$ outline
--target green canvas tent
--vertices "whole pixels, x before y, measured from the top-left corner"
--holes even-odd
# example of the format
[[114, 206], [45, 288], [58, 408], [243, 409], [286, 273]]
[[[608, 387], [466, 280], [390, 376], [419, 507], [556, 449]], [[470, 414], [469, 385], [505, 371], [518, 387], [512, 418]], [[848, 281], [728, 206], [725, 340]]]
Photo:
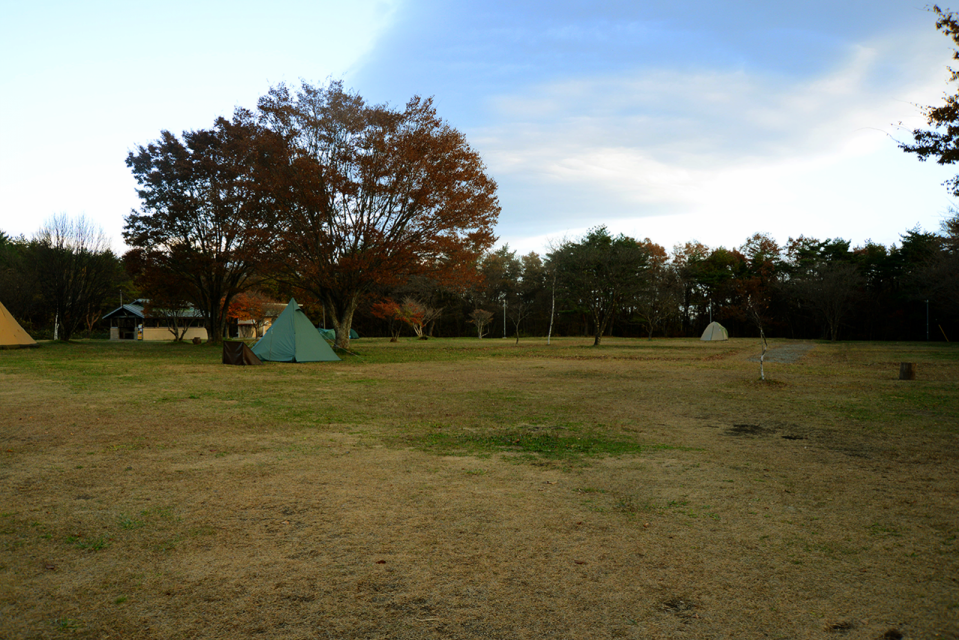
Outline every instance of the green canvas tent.
[[[334, 341], [336, 337], [334, 329], [324, 329], [318, 328], [319, 332], [323, 338], [330, 341]], [[355, 330], [351, 328], [350, 333], [350, 339], [353, 340], [358, 339], [359, 337]]]
[[318, 332], [294, 299], [291, 299], [285, 310], [278, 316], [264, 336], [251, 349], [257, 357], [264, 361], [296, 362], [339, 361], [340, 359]]
[[717, 322], [711, 322], [706, 328], [701, 338], [702, 341], [723, 341], [728, 340], [728, 332], [722, 325]]

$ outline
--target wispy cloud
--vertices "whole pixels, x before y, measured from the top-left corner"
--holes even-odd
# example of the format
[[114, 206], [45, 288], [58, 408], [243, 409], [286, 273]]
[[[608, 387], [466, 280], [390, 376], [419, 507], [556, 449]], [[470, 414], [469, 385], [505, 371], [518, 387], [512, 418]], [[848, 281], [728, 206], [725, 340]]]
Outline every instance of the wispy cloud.
[[[504, 211], [503, 234], [514, 237], [537, 230], [543, 218], [535, 212], [545, 208], [559, 228], [583, 228], [588, 222], [679, 216], [703, 219], [719, 214], [755, 230], [769, 220], [771, 209], [790, 216], [794, 225], [791, 234], [810, 233], [796, 218], [805, 214], [808, 222], [828, 197], [833, 205], [855, 194], [856, 201], [867, 204], [875, 237], [893, 233], [877, 226], [899, 220], [890, 207], [902, 204], [903, 197], [862, 198], [861, 167], [875, 170], [873, 194], [894, 188], [900, 165], [889, 157], [899, 153], [890, 137], [894, 122], [911, 117], [910, 126], [917, 125], [915, 103], [935, 102], [942, 92], [947, 51], [928, 40], [904, 35], [849, 46], [845, 56], [826, 73], [806, 77], [753, 73], [740, 70], [643, 70], [611, 76], [575, 78], [543, 83], [520, 92], [492, 97], [488, 104], [493, 124], [478, 130], [477, 143], [503, 187], [503, 202], [519, 204]], [[830, 171], [848, 174], [846, 183], [831, 179]]]

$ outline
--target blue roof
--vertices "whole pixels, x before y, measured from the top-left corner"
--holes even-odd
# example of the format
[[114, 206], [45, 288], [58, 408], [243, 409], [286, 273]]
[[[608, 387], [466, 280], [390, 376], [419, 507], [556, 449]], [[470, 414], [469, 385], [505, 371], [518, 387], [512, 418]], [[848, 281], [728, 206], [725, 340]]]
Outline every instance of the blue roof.
[[[146, 314], [144, 310], [145, 304], [150, 302], [148, 299], [137, 299], [133, 303], [125, 304], [102, 316], [102, 319], [108, 319], [115, 316], [128, 317], [132, 316], [141, 319], [148, 317], [172, 315], [167, 313], [166, 310], [155, 310], [153, 314]], [[177, 314], [181, 317], [188, 318], [203, 318], [204, 314], [191, 306], [183, 309]]]

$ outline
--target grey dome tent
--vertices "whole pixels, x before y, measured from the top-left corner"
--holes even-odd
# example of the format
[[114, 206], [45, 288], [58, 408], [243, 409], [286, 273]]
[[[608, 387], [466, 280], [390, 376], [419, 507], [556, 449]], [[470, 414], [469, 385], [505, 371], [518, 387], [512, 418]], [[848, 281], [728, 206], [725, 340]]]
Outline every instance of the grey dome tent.
[[728, 332], [722, 325], [714, 321], [707, 326], [701, 338], [702, 341], [723, 341], [728, 340]]
[[265, 334], [252, 348], [253, 353], [262, 361], [296, 362], [339, 361], [340, 359], [329, 345], [322, 337], [294, 299], [291, 299], [286, 308], [276, 319]]

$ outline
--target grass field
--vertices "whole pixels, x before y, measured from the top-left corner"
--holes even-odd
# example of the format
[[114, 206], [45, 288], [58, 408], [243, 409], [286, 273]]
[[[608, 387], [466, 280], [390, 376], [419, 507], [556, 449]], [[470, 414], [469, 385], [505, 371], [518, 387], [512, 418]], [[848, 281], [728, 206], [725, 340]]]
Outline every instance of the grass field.
[[[597, 349], [586, 339], [504, 341], [466, 339], [399, 342], [373, 339], [353, 343], [359, 354], [340, 363], [227, 367], [212, 346], [82, 342], [0, 353], [0, 638], [959, 638], [959, 347], [939, 344], [809, 343], [773, 341], [764, 384], [758, 380], [757, 342], [608, 339]], [[918, 362], [916, 381], [897, 381], [899, 361]]]

